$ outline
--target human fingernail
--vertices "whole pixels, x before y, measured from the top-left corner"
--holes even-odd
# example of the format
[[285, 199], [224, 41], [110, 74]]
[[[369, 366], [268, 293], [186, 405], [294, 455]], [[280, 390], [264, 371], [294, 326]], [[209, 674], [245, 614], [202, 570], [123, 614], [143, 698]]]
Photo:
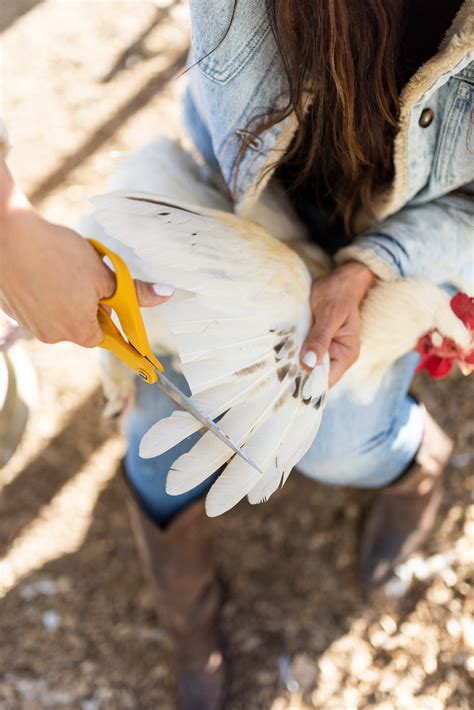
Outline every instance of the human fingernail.
[[314, 368], [317, 363], [317, 357], [315, 352], [311, 351], [307, 351], [303, 358], [303, 362], [306, 366], [310, 368]]
[[163, 297], [167, 297], [172, 295], [174, 291], [174, 289], [171, 285], [167, 284], [160, 283], [156, 283], [154, 284], [153, 285], [153, 289], [155, 293], [159, 296]]

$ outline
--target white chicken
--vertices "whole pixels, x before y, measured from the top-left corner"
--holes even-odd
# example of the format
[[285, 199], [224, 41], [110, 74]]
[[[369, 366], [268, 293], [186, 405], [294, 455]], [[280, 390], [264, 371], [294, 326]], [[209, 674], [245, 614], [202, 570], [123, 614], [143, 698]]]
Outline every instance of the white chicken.
[[[162, 320], [167, 321], [194, 402], [213, 419], [220, 417], [219, 425], [261, 467], [262, 475], [207, 431], [188, 452], [174, 462], [167, 476], [167, 492], [174, 495], [188, 491], [224, 467], [207, 494], [206, 509], [210, 517], [224, 513], [246, 496], [252, 504], [267, 500], [285, 481], [316, 437], [328, 395], [328, 359], [309, 374], [299, 363], [299, 351], [312, 323], [309, 300], [312, 277], [319, 276], [329, 267], [323, 255], [303, 260], [294, 250], [271, 235], [264, 227], [230, 214], [231, 205], [222, 193], [203, 183], [193, 159], [174, 143], [162, 141], [142, 150], [123, 167], [115, 184], [123, 189], [94, 199], [94, 219], [105, 231], [96, 228], [92, 236], [104, 240], [125, 258], [135, 277], [170, 283], [178, 290], [170, 301], [147, 317], [149, 338], [154, 345], [163, 340]], [[449, 339], [461, 359], [472, 350], [471, 330], [453, 313], [448, 295], [426, 279], [405, 279], [376, 285], [369, 293], [362, 307], [361, 357], [328, 396], [350, 390], [355, 398], [367, 401], [392, 363], [415, 347], [422, 335], [435, 333], [434, 341]], [[199, 430], [201, 426], [188, 412], [178, 411], [153, 425], [141, 441], [140, 456], [156, 457]], [[121, 366], [106, 360], [106, 392], [114, 403], [124, 401], [131, 382]]]

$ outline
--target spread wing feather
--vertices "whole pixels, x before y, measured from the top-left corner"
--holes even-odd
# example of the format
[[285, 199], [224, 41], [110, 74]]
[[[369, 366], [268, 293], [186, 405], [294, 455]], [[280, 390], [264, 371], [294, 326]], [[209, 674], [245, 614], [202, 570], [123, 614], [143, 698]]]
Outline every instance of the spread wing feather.
[[307, 450], [316, 436], [322, 419], [322, 409], [313, 412], [297, 410], [275, 454], [274, 460], [265, 472], [261, 479], [250, 491], [247, 497], [251, 505], [267, 501], [274, 492], [285, 483], [291, 471]]
[[[174, 284], [180, 295], [159, 308], [160, 315], [170, 326], [194, 402], [212, 418], [220, 417], [219, 426], [246, 450], [265, 473], [259, 474], [238, 457], [210, 432], [205, 432], [192, 449], [173, 463], [167, 479], [167, 492], [178, 495], [193, 488], [222, 467], [227, 466], [208, 492], [207, 507], [208, 515], [217, 515], [227, 510], [247, 494], [251, 503], [268, 498], [286, 478], [290, 469], [305, 452], [318, 428], [327, 388], [327, 366], [318, 367], [310, 376], [299, 366], [299, 351], [311, 323], [309, 306], [310, 276], [301, 259], [286, 246], [274, 239], [262, 228], [229, 214], [147, 194], [143, 195], [125, 192], [95, 198], [95, 218], [110, 236], [132, 250], [146, 279]], [[171, 416], [156, 423], [143, 438], [139, 454], [146, 457], [157, 456], [202, 428], [187, 412], [174, 412]], [[149, 333], [154, 343], [160, 335]]]
[[289, 428], [299, 407], [299, 402], [287, 393], [283, 396], [284, 400], [277, 412], [263, 423], [259, 429], [243, 447], [246, 452], [265, 473], [260, 474], [246, 462], [239, 457], [235, 456], [211, 488], [206, 499], [206, 510], [209, 516], [213, 516], [230, 509], [246, 495], [265, 480], [268, 470], [278, 469], [278, 464], [275, 460], [276, 453]]
[[158, 456], [172, 448], [188, 437], [197, 432], [202, 428], [202, 424], [194, 417], [190, 413], [180, 410], [176, 410], [170, 416], [160, 420], [150, 428], [140, 442], [140, 456], [144, 458], [152, 458]]
[[[186, 491], [202, 482], [227, 462], [234, 455], [232, 450], [210, 432], [206, 432], [188, 453], [182, 455], [174, 462], [167, 478], [167, 492], [175, 495]], [[282, 396], [281, 384], [277, 382], [272, 384], [268, 384], [251, 403], [245, 402], [234, 407], [226, 413], [219, 423], [220, 427], [236, 442], [240, 445], [245, 443], [272, 412], [277, 402]]]
[[[178, 410], [168, 417], [161, 419], [149, 429], [142, 439], [140, 446], [140, 455], [144, 458], [152, 458], [160, 455], [200, 429], [202, 425], [189, 413]], [[238, 404], [245, 400], [250, 400], [253, 394], [264, 384], [269, 380], [268, 372], [262, 374], [258, 373], [241, 378], [235, 382], [211, 388], [198, 395], [192, 397], [192, 401], [204, 412], [209, 416], [214, 419]]]

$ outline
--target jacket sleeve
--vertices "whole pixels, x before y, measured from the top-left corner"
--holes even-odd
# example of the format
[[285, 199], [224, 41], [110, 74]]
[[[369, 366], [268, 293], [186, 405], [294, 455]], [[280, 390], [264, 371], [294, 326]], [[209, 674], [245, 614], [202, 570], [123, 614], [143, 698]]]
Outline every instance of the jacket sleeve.
[[423, 205], [406, 206], [402, 210], [369, 229], [355, 240], [353, 244], [340, 250], [336, 255], [336, 263], [354, 260], [364, 263], [382, 280], [391, 280], [401, 277], [423, 276], [438, 284], [449, 284], [470, 293], [474, 292], [474, 182], [460, 190]]

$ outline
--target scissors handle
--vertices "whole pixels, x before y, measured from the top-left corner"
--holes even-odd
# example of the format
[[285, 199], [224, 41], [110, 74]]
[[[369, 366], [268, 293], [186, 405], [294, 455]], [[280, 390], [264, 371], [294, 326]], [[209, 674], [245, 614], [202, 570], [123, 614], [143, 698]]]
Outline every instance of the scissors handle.
[[[109, 257], [115, 272], [116, 286], [114, 293], [108, 298], [101, 299], [98, 311], [98, 320], [104, 335], [104, 339], [100, 347], [108, 350], [139, 375], [147, 383], [154, 383], [159, 379], [156, 370], [163, 372], [164, 368], [152, 351], [141, 314], [134, 282], [126, 265], [121, 257], [96, 240], [90, 239], [88, 241], [101, 258]], [[127, 338], [126, 340], [113, 321], [108, 309], [114, 310], [119, 320], [122, 329]]]

